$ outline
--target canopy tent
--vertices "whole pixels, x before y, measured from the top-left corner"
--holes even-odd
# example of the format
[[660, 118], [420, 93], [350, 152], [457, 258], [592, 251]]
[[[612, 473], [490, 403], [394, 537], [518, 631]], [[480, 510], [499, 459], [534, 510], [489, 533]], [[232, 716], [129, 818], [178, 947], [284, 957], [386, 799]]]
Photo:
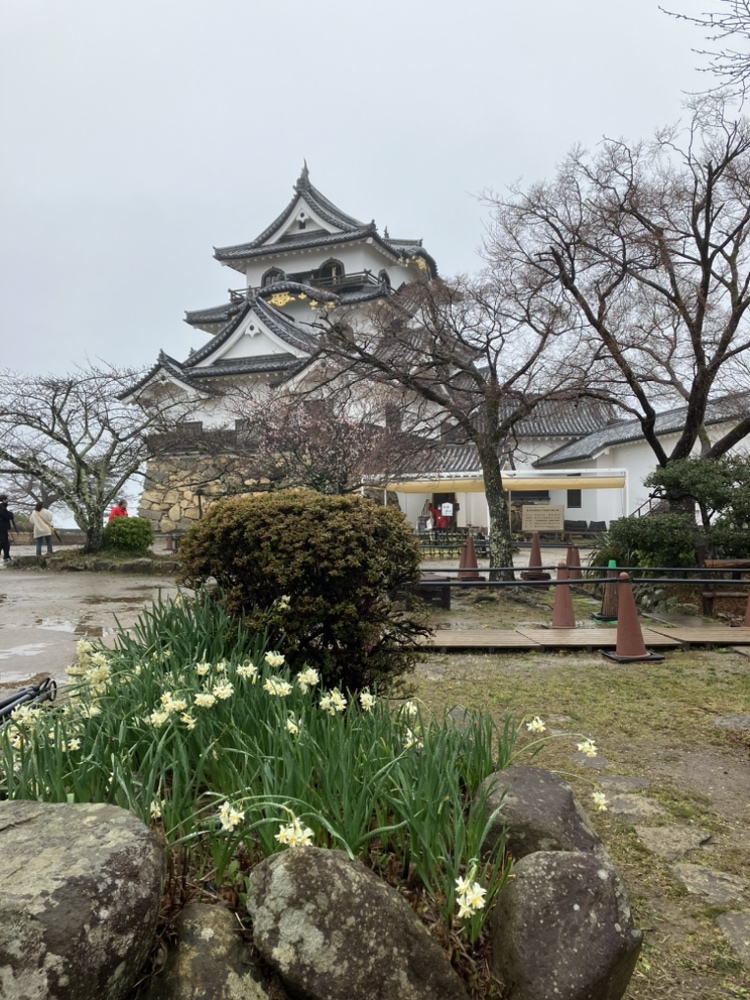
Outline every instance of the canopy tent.
[[[540, 490], [585, 489], [621, 489], [625, 487], [625, 471], [620, 469], [602, 470], [603, 475], [597, 475], [592, 472], [581, 474], [566, 469], [558, 474], [548, 472], [536, 474], [532, 471], [524, 470], [520, 472], [516, 470], [503, 472], [503, 486], [505, 491], [512, 492]], [[386, 491], [405, 493], [472, 493], [485, 491], [484, 480], [480, 477], [465, 478], [442, 478], [406, 480], [396, 483], [390, 483], [385, 486]]]

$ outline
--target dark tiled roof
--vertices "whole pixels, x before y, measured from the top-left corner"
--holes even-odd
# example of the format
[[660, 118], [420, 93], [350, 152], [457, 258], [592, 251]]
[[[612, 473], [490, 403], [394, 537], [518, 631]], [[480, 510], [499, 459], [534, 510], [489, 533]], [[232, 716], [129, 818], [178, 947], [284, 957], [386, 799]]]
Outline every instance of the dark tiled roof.
[[476, 448], [472, 443], [461, 445], [443, 445], [427, 452], [424, 459], [424, 464], [420, 463], [420, 476], [427, 475], [466, 475], [473, 474], [481, 476], [481, 466]]
[[[531, 414], [517, 422], [508, 433], [509, 440], [518, 439], [553, 438], [579, 438], [588, 434], [612, 420], [613, 410], [607, 404], [583, 399], [576, 402], [567, 401], [542, 401], [537, 404]], [[445, 433], [455, 440], [461, 441], [461, 430], [446, 425]], [[501, 407], [499, 416], [500, 422], [513, 413], [513, 408], [510, 402], [505, 410]]]
[[613, 418], [613, 410], [608, 405], [593, 401], [581, 400], [576, 402], [542, 402], [537, 405], [530, 415], [518, 423], [515, 430], [516, 435], [529, 438], [542, 437], [579, 437], [595, 431]]
[[218, 325], [227, 322], [236, 314], [243, 309], [244, 303], [242, 300], [236, 300], [219, 306], [206, 308], [201, 310], [186, 311], [184, 322], [197, 327]]
[[291, 346], [309, 353], [315, 349], [316, 343], [313, 332], [307, 329], [301, 324], [296, 324], [292, 319], [287, 317], [279, 310], [269, 305], [260, 295], [255, 295], [254, 300], [255, 308], [259, 316], [270, 331]]
[[185, 374], [191, 383], [207, 378], [221, 376], [279, 371], [286, 371], [297, 365], [300, 359], [296, 356], [291, 354], [275, 354], [252, 357], [221, 360], [216, 362], [210, 366], [196, 369], [189, 369]]
[[[338, 245], [371, 237], [385, 251], [397, 260], [405, 257], [418, 256], [425, 260], [433, 277], [437, 277], [437, 267], [435, 261], [422, 247], [422, 241], [415, 239], [405, 240], [379, 236], [374, 220], [368, 225], [343, 212], [310, 183], [306, 164], [294, 187], [295, 195], [279, 216], [256, 238], [243, 244], [214, 248], [214, 258], [242, 271], [237, 265], [244, 261], [299, 250]], [[328, 233], [319, 230], [301, 231], [283, 236], [273, 244], [266, 243], [291, 215], [297, 202], [303, 196], [317, 215], [340, 232]]]
[[[640, 421], [635, 419], [614, 422], [600, 428], [573, 442], [566, 444], [538, 460], [534, 466], [541, 468], [563, 465], [573, 462], [592, 459], [608, 448], [621, 444], [643, 440], [643, 430]], [[706, 425], [713, 425], [746, 416], [748, 412], [748, 401], [734, 396], [721, 398], [710, 403], [705, 419]], [[680, 434], [684, 427], [687, 410], [687, 406], [681, 406], [657, 415], [655, 425], [657, 435]]]
[[[184, 363], [184, 368], [193, 368], [220, 349], [236, 331], [245, 319], [250, 311], [254, 310], [267, 328], [287, 344], [298, 349], [309, 353], [314, 349], [315, 343], [311, 332], [306, 331], [303, 326], [267, 304], [259, 291], [251, 293], [242, 304], [240, 310], [220, 333], [216, 334], [211, 341], [195, 352]], [[264, 289], [264, 294], [271, 289]]]
[[224, 262], [241, 261], [285, 253], [298, 249], [306, 249], [324, 246], [332, 246], [363, 239], [377, 234], [374, 224], [336, 233], [318, 231], [308, 234], [304, 234], [302, 238], [289, 239], [272, 244], [259, 244], [255, 241], [245, 244], [215, 249], [214, 258]]
[[362, 228], [365, 224], [342, 211], [327, 198], [310, 182], [306, 162], [294, 187], [294, 196], [282, 212], [263, 232], [246, 246], [252, 247], [262, 244], [273, 235], [290, 215], [298, 199], [302, 196], [321, 218], [336, 228], [347, 230], [356, 230]]
[[[167, 355], [164, 351], [160, 351], [156, 364], [137, 382], [116, 397], [120, 399], [125, 399], [145, 386], [160, 373], [169, 375], [186, 384], [191, 384], [190, 375], [177, 360]], [[213, 390], [205, 389], [206, 394], [214, 395]]]

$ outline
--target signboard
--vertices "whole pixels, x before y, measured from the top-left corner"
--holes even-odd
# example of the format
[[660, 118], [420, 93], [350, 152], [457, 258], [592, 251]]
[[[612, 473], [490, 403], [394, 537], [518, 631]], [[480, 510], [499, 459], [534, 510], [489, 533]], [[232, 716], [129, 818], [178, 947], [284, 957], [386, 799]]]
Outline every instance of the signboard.
[[562, 532], [564, 528], [564, 505], [522, 505], [522, 532]]

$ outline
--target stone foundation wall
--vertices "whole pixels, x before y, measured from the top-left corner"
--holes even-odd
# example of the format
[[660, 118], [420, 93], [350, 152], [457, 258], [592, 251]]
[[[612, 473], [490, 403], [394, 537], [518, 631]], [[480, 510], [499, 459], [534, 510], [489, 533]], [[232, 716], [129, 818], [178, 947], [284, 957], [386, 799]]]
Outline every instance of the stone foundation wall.
[[242, 471], [224, 456], [190, 455], [173, 455], [155, 458], [149, 461], [145, 485], [139, 509], [139, 516], [152, 522], [156, 533], [182, 532], [194, 525], [216, 500], [231, 495], [241, 495], [255, 493], [260, 485], [257, 480], [243, 478]]

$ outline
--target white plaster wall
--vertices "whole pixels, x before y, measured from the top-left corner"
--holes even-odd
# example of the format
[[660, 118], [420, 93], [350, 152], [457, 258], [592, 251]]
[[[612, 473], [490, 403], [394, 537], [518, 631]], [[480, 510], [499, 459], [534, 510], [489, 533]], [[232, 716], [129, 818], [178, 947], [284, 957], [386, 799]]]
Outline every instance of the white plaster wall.
[[351, 244], [278, 253], [262, 260], [255, 260], [248, 262], [245, 273], [247, 287], [254, 288], [260, 285], [263, 274], [271, 268], [278, 268], [286, 273], [295, 273], [316, 269], [332, 258], [343, 262], [346, 273], [354, 273], [369, 269], [377, 277], [380, 270], [386, 269], [394, 289], [404, 281], [411, 281], [423, 273], [414, 265], [405, 266], [394, 262], [389, 254], [385, 254], [376, 246], [365, 241]]

